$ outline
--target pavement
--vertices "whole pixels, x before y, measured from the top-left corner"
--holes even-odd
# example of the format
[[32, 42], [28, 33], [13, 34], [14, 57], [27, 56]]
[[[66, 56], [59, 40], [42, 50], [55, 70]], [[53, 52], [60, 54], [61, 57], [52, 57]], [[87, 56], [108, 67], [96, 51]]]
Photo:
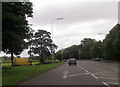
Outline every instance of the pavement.
[[72, 65], [70, 66], [66, 63], [56, 68], [44, 73], [25, 82], [20, 84], [21, 85], [71, 85], [75, 86], [82, 85], [81, 87], [87, 85], [85, 86], [95, 85], [93, 86], [98, 86], [103, 87], [101, 86], [108, 87], [120, 87], [120, 84], [118, 80], [118, 64], [112, 63], [106, 63], [98, 61], [78, 61], [77, 65]]

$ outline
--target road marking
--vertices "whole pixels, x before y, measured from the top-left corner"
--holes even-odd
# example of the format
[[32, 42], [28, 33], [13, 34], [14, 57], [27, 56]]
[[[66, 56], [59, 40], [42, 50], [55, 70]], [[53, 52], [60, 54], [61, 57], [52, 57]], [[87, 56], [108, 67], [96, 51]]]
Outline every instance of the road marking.
[[105, 79], [109, 79], [118, 80], [118, 78], [114, 78], [106, 77], [100, 77], [98, 78]]
[[65, 71], [63, 77], [62, 78], [64, 79], [68, 77], [67, 75], [69, 72], [70, 71]]
[[83, 67], [82, 69], [84, 69]]
[[107, 84], [108, 83], [103, 82], [102, 81], [103, 84], [109, 87], [112, 87]]
[[119, 85], [120, 83], [114, 82], [105, 82], [112, 85]]
[[89, 71], [85, 70], [85, 71], [89, 73]]
[[96, 75], [102, 76], [100, 75], [105, 76], [111, 77], [109, 76], [115, 77], [117, 75], [115, 74], [111, 74], [111, 75], [108, 73], [93, 73]]
[[91, 75], [95, 78], [98, 79], [98, 77], [94, 76], [96, 75], [90, 74]]
[[80, 75], [88, 74], [90, 73], [81, 73], [79, 74], [75, 74], [68, 76], [68, 77]]
[[69, 75], [71, 76], [75, 76], [80, 74], [73, 74], [75, 75]]

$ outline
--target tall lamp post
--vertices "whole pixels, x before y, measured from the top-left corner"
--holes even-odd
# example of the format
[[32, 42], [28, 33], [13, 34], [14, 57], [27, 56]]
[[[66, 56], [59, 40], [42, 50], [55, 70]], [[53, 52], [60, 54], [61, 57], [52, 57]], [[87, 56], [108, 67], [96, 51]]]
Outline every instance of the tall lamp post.
[[64, 18], [58, 17], [60, 18], [55, 18], [51, 19], [51, 23], [52, 35], [52, 63], [54, 63], [54, 52], [55, 50], [53, 46], [53, 24], [54, 20], [60, 20]]

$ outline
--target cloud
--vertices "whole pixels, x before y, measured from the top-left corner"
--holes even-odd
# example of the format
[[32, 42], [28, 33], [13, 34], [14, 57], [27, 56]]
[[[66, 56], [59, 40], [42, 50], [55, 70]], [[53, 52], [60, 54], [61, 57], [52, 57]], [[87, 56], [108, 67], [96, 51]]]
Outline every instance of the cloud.
[[115, 19], [117, 16], [117, 3], [115, 2], [98, 2], [100, 3], [96, 2], [80, 2], [77, 0], [73, 2], [73, 0], [70, 0], [68, 3], [68, 0], [60, 1], [62, 0], [58, 0], [54, 1], [56, 0], [47, 1], [45, 0], [45, 2], [43, 1], [37, 1], [39, 2], [35, 3], [34, 10], [34, 16], [33, 21], [35, 26], [43, 25], [47, 25], [50, 24], [51, 19], [54, 18], [59, 17], [63, 17], [64, 19], [63, 25], [64, 24], [68, 24], [68, 25], [73, 23], [75, 22], [96, 20], [99, 18], [99, 19], [103, 19], [105, 18], [112, 19], [110, 18]]

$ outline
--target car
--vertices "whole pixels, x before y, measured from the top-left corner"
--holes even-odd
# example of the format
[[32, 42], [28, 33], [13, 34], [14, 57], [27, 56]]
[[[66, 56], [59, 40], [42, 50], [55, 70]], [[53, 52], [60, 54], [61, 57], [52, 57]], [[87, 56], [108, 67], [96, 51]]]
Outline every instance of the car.
[[102, 61], [104, 59], [100, 58], [96, 58], [96, 59], [93, 60], [95, 61]]
[[75, 58], [72, 58], [68, 59], [68, 64], [71, 65], [72, 64], [77, 65], [77, 62]]

